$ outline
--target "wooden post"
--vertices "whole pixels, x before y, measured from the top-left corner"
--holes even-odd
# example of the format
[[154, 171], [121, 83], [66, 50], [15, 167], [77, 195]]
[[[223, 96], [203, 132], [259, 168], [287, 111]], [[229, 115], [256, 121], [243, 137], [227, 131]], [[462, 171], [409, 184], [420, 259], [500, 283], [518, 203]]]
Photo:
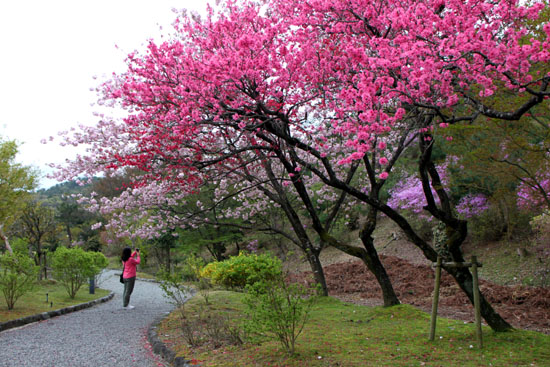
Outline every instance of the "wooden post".
[[473, 284], [474, 305], [475, 311], [476, 335], [478, 343], [479, 348], [482, 348], [483, 344], [482, 339], [481, 316], [480, 307], [480, 299], [478, 277], [478, 267], [477, 260], [476, 256], [472, 256], [471, 259], [472, 266]]
[[430, 332], [430, 341], [433, 341], [435, 337], [436, 322], [439, 296], [440, 283], [441, 273], [441, 268], [442, 258], [438, 255], [437, 262], [435, 271], [435, 278], [434, 295], [433, 299], [431, 319]]

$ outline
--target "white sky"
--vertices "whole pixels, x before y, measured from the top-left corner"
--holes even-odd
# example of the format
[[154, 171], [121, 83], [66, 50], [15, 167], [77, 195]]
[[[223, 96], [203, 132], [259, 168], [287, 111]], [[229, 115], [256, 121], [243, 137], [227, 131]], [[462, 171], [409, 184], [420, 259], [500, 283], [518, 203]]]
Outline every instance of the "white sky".
[[[124, 60], [127, 54], [135, 49], [142, 50], [149, 38], [160, 39], [159, 34], [171, 32], [170, 25], [176, 16], [171, 10], [184, 8], [204, 14], [207, 0], [48, 0], [14, 0], [0, 2], [0, 137], [20, 142], [18, 161], [23, 164], [35, 166], [45, 175], [49, 170], [48, 163], [61, 163], [74, 156], [76, 150], [60, 146], [56, 143], [40, 144], [41, 140], [81, 124], [92, 125], [97, 119], [92, 113], [98, 108], [90, 106], [97, 100], [95, 93], [89, 90], [114, 71], [124, 71]], [[42, 178], [40, 186], [46, 188], [56, 184], [54, 180]], [[165, 31], [159, 30], [160, 25]]]

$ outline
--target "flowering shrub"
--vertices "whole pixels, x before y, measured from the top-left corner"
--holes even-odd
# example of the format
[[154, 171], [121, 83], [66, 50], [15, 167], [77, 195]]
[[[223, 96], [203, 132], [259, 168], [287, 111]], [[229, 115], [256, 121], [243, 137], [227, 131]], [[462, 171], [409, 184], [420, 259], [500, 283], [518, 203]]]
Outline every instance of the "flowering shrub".
[[258, 251], [259, 245], [259, 241], [257, 240], [252, 240], [246, 247], [246, 248], [249, 252], [254, 253]]
[[547, 202], [544, 197], [550, 192], [550, 173], [546, 170], [536, 173], [536, 180], [528, 179], [523, 180], [519, 186], [517, 192], [517, 199], [519, 207], [526, 210], [535, 210], [547, 205]]
[[467, 219], [477, 216], [483, 212], [487, 211], [489, 208], [489, 203], [486, 196], [479, 194], [469, 194], [462, 198], [456, 207], [457, 211], [462, 218]]
[[204, 278], [211, 279], [213, 276], [213, 274], [217, 273], [219, 267], [221, 263], [221, 262], [216, 261], [214, 262], [209, 263], [202, 268], [199, 273], [200, 277], [200, 278]]
[[222, 262], [213, 262], [204, 267], [201, 271], [201, 276], [206, 277], [211, 279], [212, 283], [228, 288], [243, 288], [247, 285], [251, 285], [259, 281], [276, 279], [282, 272], [282, 264], [279, 259], [268, 254], [250, 254], [240, 253], [240, 254]]
[[415, 176], [410, 176], [399, 182], [390, 192], [391, 197], [388, 201], [388, 205], [394, 209], [409, 210], [416, 214], [422, 213], [423, 207], [426, 203], [420, 179]]
[[[409, 176], [401, 181], [390, 190], [391, 197], [388, 201], [388, 205], [395, 209], [410, 211], [416, 214], [423, 214], [423, 207], [427, 204], [420, 179], [415, 176]], [[458, 214], [464, 219], [468, 219], [478, 215], [489, 209], [489, 203], [486, 195], [475, 193], [477, 194], [468, 194], [460, 199], [456, 207]], [[447, 187], [448, 183], [447, 163], [438, 166], [438, 170], [443, 184]], [[439, 205], [439, 200], [435, 190], [431, 188], [435, 200]]]
[[[388, 201], [389, 206], [397, 210], [402, 210], [411, 211], [415, 214], [423, 214], [423, 208], [427, 203], [424, 193], [421, 181], [415, 174], [402, 179], [389, 191], [390, 197]], [[438, 165], [437, 168], [441, 181], [446, 189], [449, 184], [449, 175], [447, 169], [450, 162], [454, 159], [449, 157], [448, 161]], [[439, 199], [436, 192], [432, 186], [431, 191], [435, 201], [439, 205]]]

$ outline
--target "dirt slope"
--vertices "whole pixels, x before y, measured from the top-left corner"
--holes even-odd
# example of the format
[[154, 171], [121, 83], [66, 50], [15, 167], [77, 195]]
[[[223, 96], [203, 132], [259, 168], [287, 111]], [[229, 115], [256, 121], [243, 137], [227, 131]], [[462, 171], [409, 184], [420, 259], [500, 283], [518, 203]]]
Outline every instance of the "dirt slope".
[[[480, 280], [480, 288], [482, 293], [499, 313], [515, 328], [529, 329], [550, 334], [550, 289], [521, 286], [503, 286]], [[370, 306], [375, 305], [382, 305], [382, 295], [374, 276], [368, 271], [363, 263], [341, 255], [337, 252], [329, 251], [324, 255], [323, 260], [330, 295], [349, 302]], [[411, 304], [429, 312], [431, 308], [434, 283], [434, 270], [419, 257], [416, 264], [410, 261], [393, 256], [381, 255], [381, 259], [391, 279], [397, 294], [401, 302]], [[451, 277], [443, 271], [440, 296], [439, 315], [471, 322], [475, 321], [473, 307]], [[311, 272], [305, 271], [298, 271], [291, 276], [294, 282], [311, 282]], [[301, 270], [305, 269], [302, 263]]]

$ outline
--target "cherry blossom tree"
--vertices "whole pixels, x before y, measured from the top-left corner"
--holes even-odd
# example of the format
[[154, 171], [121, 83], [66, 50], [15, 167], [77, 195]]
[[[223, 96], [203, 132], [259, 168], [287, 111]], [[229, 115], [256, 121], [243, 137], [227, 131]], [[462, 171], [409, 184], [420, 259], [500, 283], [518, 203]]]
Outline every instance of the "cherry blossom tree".
[[[149, 238], [163, 236], [164, 229], [176, 226], [184, 228], [191, 226], [198, 228], [205, 225], [218, 227], [230, 226], [248, 230], [260, 231], [282, 235], [300, 248], [310, 263], [313, 273], [324, 294], [327, 294], [326, 283], [319, 258], [323, 246], [314, 243], [300, 213], [300, 208], [289, 189], [290, 178], [294, 174], [287, 175], [283, 167], [275, 168], [273, 162], [260, 152], [244, 154], [243, 149], [239, 147], [240, 155], [234, 155], [241, 162], [242, 170], [214, 168], [219, 176], [212, 197], [214, 202], [196, 202], [195, 206], [185, 204], [193, 201], [192, 193], [178, 194], [176, 188], [169, 184], [162, 185], [155, 181], [145, 186], [126, 191], [116, 198], [84, 199], [91, 210], [97, 211], [112, 218], [106, 227], [124, 236], [128, 235]], [[317, 204], [334, 201], [334, 205], [325, 205], [327, 212], [324, 221], [325, 228], [330, 227], [345, 201], [345, 197], [338, 199], [336, 194], [317, 190]], [[289, 233], [283, 227], [262, 221], [273, 208], [269, 203], [275, 204], [287, 219], [294, 233]], [[241, 206], [225, 205], [229, 200], [238, 201]], [[208, 195], [208, 183], [199, 189]], [[321, 209], [311, 208], [314, 215], [319, 216]], [[214, 177], [214, 172], [209, 172], [209, 178]], [[244, 220], [238, 223], [230, 219]], [[228, 145], [227, 150], [235, 149]]]
[[[380, 130], [380, 121], [390, 123], [402, 117], [402, 112], [387, 116], [388, 105], [408, 109], [412, 106], [422, 109], [424, 124], [421, 128], [419, 174], [427, 204], [425, 208], [431, 215], [445, 223], [449, 234], [449, 244], [455, 261], [463, 261], [459, 246], [466, 236], [466, 222], [454, 217], [451, 203], [431, 158], [433, 146], [433, 129], [438, 121], [443, 129], [447, 124], [474, 120], [480, 115], [514, 121], [548, 97], [548, 83], [550, 79], [544, 64], [548, 61], [548, 38], [550, 27], [547, 23], [540, 26], [546, 34], [543, 41], [531, 39], [525, 43], [525, 36], [529, 34], [524, 22], [537, 17], [544, 4], [537, 3], [530, 7], [523, 7], [514, 2], [503, 1], [496, 3], [439, 1], [435, 2], [404, 2], [388, 4], [375, 2], [323, 2], [307, 3], [280, 1], [280, 5], [297, 20], [293, 24], [301, 42], [318, 42], [320, 64], [326, 64], [336, 71], [343, 71], [337, 78], [347, 82], [333, 102], [334, 110], [342, 114], [348, 111], [361, 112], [362, 123], [357, 126], [344, 126], [347, 134], [351, 130], [355, 136], [372, 134], [373, 127]], [[502, 84], [506, 88], [503, 94], [524, 95], [524, 100], [507, 110], [495, 110], [491, 98]], [[484, 301], [483, 312], [488, 323], [497, 330], [508, 329], [508, 325], [494, 313]], [[471, 273], [448, 269], [471, 299]], [[336, 37], [347, 52], [335, 55], [330, 48], [322, 48], [320, 43]], [[409, 229], [404, 228], [410, 239], [422, 249], [429, 259], [434, 255]], [[369, 146], [369, 140], [356, 140], [358, 148]], [[325, 37], [311, 37], [311, 28], [318, 30]], [[310, 66], [308, 76], [324, 69]], [[392, 213], [388, 213], [398, 224], [403, 220]], [[341, 67], [353, 63], [353, 67]]]
[[[100, 124], [68, 139], [68, 143], [90, 143], [92, 147], [88, 157], [81, 157], [59, 171], [61, 179], [102, 170], [113, 171], [122, 167], [137, 167], [145, 173], [135, 185], [139, 188], [156, 181], [190, 190], [213, 177], [206, 168], [242, 169], [243, 161], [238, 159], [241, 152], [257, 150], [282, 163], [297, 194], [308, 208], [308, 197], [303, 185], [306, 173], [368, 205], [371, 210], [361, 232], [361, 241], [374, 260], [372, 233], [379, 211], [395, 221], [427, 258], [435, 261], [437, 254], [414, 230], [402, 215], [382, 201], [379, 193], [405, 147], [416, 137], [419, 144], [418, 174], [426, 201], [425, 211], [446, 225], [450, 252], [454, 261], [464, 261], [460, 247], [467, 233], [467, 222], [457, 217], [432, 156], [435, 130], [482, 116], [514, 121], [548, 98], [548, 73], [550, 24], [542, 22], [537, 26], [544, 35], [542, 40], [530, 39], [529, 21], [537, 18], [544, 4], [539, 2], [523, 6], [512, 0], [488, 1], [429, 0], [423, 1], [303, 1], [273, 0], [264, 5], [228, 2], [218, 13], [210, 9], [207, 18], [180, 17], [175, 26], [178, 37], [160, 44], [150, 42], [145, 53], [128, 55], [128, 71], [102, 86], [103, 102], [125, 108], [129, 114], [121, 121], [102, 120]], [[362, 165], [367, 183], [358, 184], [338, 175], [329, 154], [334, 147], [327, 142], [331, 134], [345, 138], [350, 153], [338, 161], [339, 165]], [[494, 330], [506, 330], [510, 327], [482, 296], [482, 315]], [[469, 298], [473, 301], [472, 277], [468, 269], [446, 268]], [[492, 103], [497, 94], [519, 96], [503, 111]], [[336, 244], [317, 219], [312, 216], [313, 226], [324, 242]], [[227, 142], [238, 148], [229, 151]], [[90, 165], [91, 158], [99, 164]]]
[[[113, 130], [115, 132], [105, 131], [106, 123], [101, 123], [97, 131], [88, 130], [85, 135], [79, 135], [80, 142], [84, 142], [83, 138], [88, 140], [93, 145], [97, 146], [103, 143], [98, 143], [97, 139], [104, 141], [109, 141], [114, 134], [122, 137], [123, 146], [119, 145], [115, 148], [119, 149], [116, 153], [111, 155], [105, 154], [98, 155], [95, 160], [98, 164], [92, 169], [116, 169], [118, 165], [133, 165], [147, 172], [154, 172], [153, 169], [149, 164], [153, 161], [153, 155], [157, 155], [164, 162], [169, 162], [171, 167], [171, 172], [180, 172], [185, 169], [188, 178], [190, 172], [195, 172], [197, 161], [202, 166], [220, 162], [223, 158], [226, 162], [231, 159], [232, 155], [222, 152], [222, 158], [216, 157], [209, 161], [204, 159], [208, 151], [212, 152], [218, 149], [220, 139], [227, 139], [228, 134], [224, 132], [228, 128], [223, 126], [219, 122], [207, 120], [203, 121], [207, 127], [202, 130], [196, 127], [192, 129], [195, 134], [201, 133], [204, 138], [199, 145], [192, 141], [183, 141], [182, 137], [187, 136], [185, 132], [181, 131], [181, 125], [176, 126], [177, 131], [170, 131], [169, 126], [159, 124], [166, 122], [151, 121], [152, 125], [148, 125], [154, 130], [150, 135], [159, 138], [173, 139], [177, 143], [179, 147], [186, 146], [188, 156], [184, 157], [181, 156], [182, 147], [176, 152], [168, 153], [162, 149], [153, 148], [153, 144], [147, 147], [143, 146], [136, 147], [136, 142], [130, 143], [129, 137], [136, 135], [141, 136], [145, 134], [145, 130], [135, 131], [131, 129], [136, 128], [137, 122], [126, 121], [127, 125], [118, 124]], [[89, 159], [78, 159], [72, 166], [72, 170], [78, 170], [82, 173], [90, 173]], [[118, 98], [119, 94], [123, 90], [130, 91], [133, 87], [126, 88], [125, 83], [120, 90], [113, 90], [115, 83], [106, 86], [106, 93], [111, 97]], [[181, 181], [180, 173], [176, 176], [171, 176], [170, 173], [163, 175], [163, 180]], [[262, 138], [264, 144], [268, 144], [268, 147], [258, 145], [256, 149], [268, 149], [273, 150], [269, 146], [272, 145], [268, 137]], [[242, 129], [243, 121], [239, 121], [233, 120], [232, 129]], [[220, 111], [212, 110], [207, 110], [207, 117], [216, 113], [221, 113], [226, 116], [227, 113]], [[320, 231], [327, 232], [319, 225], [314, 226]], [[138, 70], [137, 64], [142, 62], [135, 58], [136, 66], [134, 70]], [[259, 140], [255, 137], [249, 138], [252, 144], [256, 144], [253, 139]], [[146, 178], [153, 178], [153, 173], [147, 176]], [[249, 134], [239, 133], [237, 139], [240, 135], [245, 136]], [[161, 145], [166, 144], [166, 141], [161, 141]], [[193, 158], [186, 161], [186, 157], [193, 157]], [[63, 176], [68, 171], [61, 171]], [[194, 97], [189, 101], [197, 101]], [[67, 141], [70, 145], [75, 141]], [[287, 167], [293, 171], [295, 167]], [[156, 49], [155, 45], [151, 44], [152, 48]], [[127, 147], [133, 147], [130, 152]], [[299, 181], [295, 179], [295, 182], [301, 185]], [[215, 144], [211, 148], [208, 144]], [[132, 99], [136, 96], [128, 96]], [[143, 125], [138, 129], [144, 129]], [[212, 125], [216, 127], [214, 131]], [[394, 295], [392, 299], [396, 299]], [[380, 265], [379, 259], [377, 262]], [[315, 271], [316, 274], [320, 272]]]

